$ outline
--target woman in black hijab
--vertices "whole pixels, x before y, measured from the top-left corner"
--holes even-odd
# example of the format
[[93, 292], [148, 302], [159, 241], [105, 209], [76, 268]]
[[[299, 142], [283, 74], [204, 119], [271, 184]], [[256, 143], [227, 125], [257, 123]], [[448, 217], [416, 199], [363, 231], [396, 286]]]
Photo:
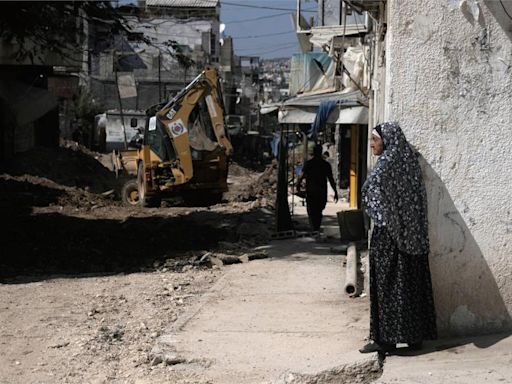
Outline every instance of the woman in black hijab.
[[362, 188], [364, 208], [374, 223], [370, 247], [370, 299], [371, 303], [370, 326], [370, 337], [373, 341], [362, 348], [360, 352], [365, 353], [378, 351], [385, 352], [393, 351], [398, 343], [406, 343], [412, 349], [421, 349], [422, 341], [436, 338], [436, 321], [428, 257], [429, 250], [426, 191], [416, 153], [411, 148], [397, 123], [384, 123], [375, 127], [372, 133], [372, 149], [374, 154], [379, 156], [375, 166]]

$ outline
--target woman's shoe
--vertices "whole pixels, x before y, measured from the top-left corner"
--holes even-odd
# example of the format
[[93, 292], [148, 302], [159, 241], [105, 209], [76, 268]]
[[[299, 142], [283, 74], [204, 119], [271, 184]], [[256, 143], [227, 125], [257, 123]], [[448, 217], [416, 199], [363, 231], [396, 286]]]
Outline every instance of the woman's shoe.
[[369, 342], [371, 343], [366, 344], [363, 348], [359, 349], [360, 354], [361, 353], [365, 353], [382, 352], [382, 349], [380, 345], [374, 342]]
[[362, 348], [358, 350], [361, 353], [368, 353], [379, 352], [383, 353], [388, 352], [392, 352], [396, 350], [396, 345], [381, 343], [372, 342], [367, 344]]

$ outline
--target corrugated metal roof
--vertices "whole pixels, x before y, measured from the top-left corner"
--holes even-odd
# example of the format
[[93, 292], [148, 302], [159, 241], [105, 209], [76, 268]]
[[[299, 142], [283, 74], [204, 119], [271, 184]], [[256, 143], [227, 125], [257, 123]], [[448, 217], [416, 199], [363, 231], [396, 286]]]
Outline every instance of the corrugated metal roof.
[[146, 0], [146, 6], [168, 7], [173, 8], [211, 8], [215, 7], [219, 4], [219, 0]]

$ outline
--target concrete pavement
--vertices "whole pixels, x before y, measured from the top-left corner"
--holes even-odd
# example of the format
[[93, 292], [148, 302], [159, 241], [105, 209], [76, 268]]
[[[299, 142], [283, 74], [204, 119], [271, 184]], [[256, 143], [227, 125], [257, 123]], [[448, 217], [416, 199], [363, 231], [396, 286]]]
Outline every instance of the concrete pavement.
[[383, 369], [383, 375], [377, 380], [375, 384], [443, 384], [494, 383], [498, 384], [512, 383], [512, 337], [508, 334], [503, 334], [446, 340], [439, 340], [427, 343], [421, 352], [398, 352], [394, 355], [386, 357]]
[[269, 383], [284, 380], [291, 383], [298, 378], [338, 368], [340, 379], [345, 373], [343, 367], [360, 367], [355, 370], [373, 378], [378, 370], [377, 357], [358, 354], [357, 350], [363, 343], [368, 331], [368, 298], [349, 298], [343, 293], [344, 271], [342, 264], [343, 255], [331, 255], [331, 243], [318, 243], [309, 238], [275, 241], [266, 249], [272, 258], [231, 266], [229, 270], [212, 290], [204, 296], [203, 302], [175, 324], [166, 335], [161, 336], [154, 352], [171, 362], [189, 362], [176, 368], [194, 371], [207, 381], [215, 383]]
[[[358, 352], [368, 334], [369, 318], [369, 303], [367, 297], [349, 298], [343, 292], [345, 273], [343, 265], [344, 255], [334, 253], [331, 248], [340, 244], [335, 240], [318, 242], [311, 238], [276, 240], [266, 247], [270, 258], [230, 266], [223, 277], [204, 297], [161, 336], [152, 351], [155, 362], [164, 361], [191, 378], [192, 383], [241, 384], [252, 383], [304, 384], [341, 383], [422, 383], [512, 383], [512, 336], [499, 335], [453, 340], [440, 340], [427, 344], [425, 349], [413, 354], [403, 349], [385, 359], [383, 365], [376, 354], [363, 355]], [[336, 228], [334, 213], [340, 209], [329, 203], [325, 225]], [[304, 221], [303, 208], [295, 207], [296, 219]], [[331, 229], [330, 235], [336, 237], [336, 231]]]
[[[344, 205], [328, 203], [324, 224], [333, 240], [318, 242], [309, 237], [273, 241], [266, 249], [270, 258], [231, 266], [221, 280], [204, 296], [202, 301], [181, 318], [161, 337], [153, 350], [153, 357], [175, 365], [174, 369], [182, 370], [194, 376], [196, 382], [229, 383], [306, 383], [320, 375], [334, 382], [353, 380], [360, 383], [369, 382], [381, 375], [377, 356], [361, 355], [358, 351], [368, 334], [369, 303], [366, 297], [350, 298], [344, 294], [345, 270], [343, 264], [344, 255], [333, 253], [332, 248], [340, 245], [335, 213]], [[297, 200], [294, 217], [305, 229], [307, 221], [304, 209]]]

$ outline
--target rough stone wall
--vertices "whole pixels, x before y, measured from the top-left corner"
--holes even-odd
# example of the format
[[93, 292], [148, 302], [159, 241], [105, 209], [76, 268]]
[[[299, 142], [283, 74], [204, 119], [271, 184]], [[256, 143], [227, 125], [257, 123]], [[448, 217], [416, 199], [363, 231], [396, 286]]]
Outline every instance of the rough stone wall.
[[460, 9], [457, 1], [390, 0], [387, 5], [388, 29], [386, 40], [386, 120], [398, 120], [408, 139], [421, 154], [429, 200], [429, 233], [431, 244], [431, 266], [439, 329], [445, 335], [486, 333], [511, 328], [512, 299], [512, 41], [506, 26], [484, 2], [469, 1]]
[[[137, 83], [138, 101], [136, 97], [124, 99], [122, 101], [123, 109], [144, 110], [160, 102], [159, 97], [159, 92], [158, 83], [153, 82], [149, 83]], [[92, 79], [90, 87], [92, 92], [95, 96], [96, 101], [103, 107], [105, 111], [111, 109], [119, 109], [119, 102], [116, 85], [113, 81], [104, 81]], [[162, 82], [161, 87], [163, 100], [167, 100], [170, 96], [170, 93], [175, 94], [181, 90], [186, 84], [182, 82], [178, 83], [170, 83]]]

